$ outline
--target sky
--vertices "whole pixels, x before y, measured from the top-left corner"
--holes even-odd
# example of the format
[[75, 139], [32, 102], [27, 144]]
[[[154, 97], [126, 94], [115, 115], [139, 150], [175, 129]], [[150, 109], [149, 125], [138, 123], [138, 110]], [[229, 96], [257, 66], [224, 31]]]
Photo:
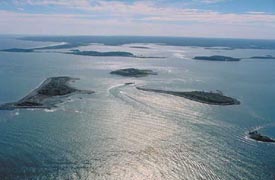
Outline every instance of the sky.
[[172, 36], [195, 37], [211, 37], [234, 38], [267, 39], [275, 39], [275, 0], [122, 0], [20, 0], [0, 0], [0, 34], [48, 35], [126, 35], [149, 36]]

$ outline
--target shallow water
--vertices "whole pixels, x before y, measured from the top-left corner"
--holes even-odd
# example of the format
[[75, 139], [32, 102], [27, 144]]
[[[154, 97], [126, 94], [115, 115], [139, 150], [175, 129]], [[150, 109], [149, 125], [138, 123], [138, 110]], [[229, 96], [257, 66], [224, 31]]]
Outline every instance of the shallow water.
[[[262, 143], [251, 140], [245, 137], [249, 130], [259, 129], [259, 131], [274, 137], [275, 117], [274, 105], [275, 99], [274, 93], [275, 87], [275, 60], [243, 60], [239, 62], [220, 62], [196, 61], [191, 58], [198, 55], [226, 55], [236, 57], [249, 57], [257, 55], [275, 55], [273, 50], [257, 49], [212, 50], [201, 47], [186, 47], [146, 43], [144, 44], [127, 44], [116, 46], [96, 44], [78, 48], [84, 50], [110, 51], [115, 50], [128, 51], [138, 55], [165, 56], [165, 59], [144, 59], [121, 57], [90, 57], [64, 54], [53, 52], [31, 53], [16, 53], [0, 52], [0, 104], [18, 100], [40, 84], [44, 79], [54, 76], [69, 76], [81, 78], [74, 84], [77, 88], [95, 90], [95, 94], [80, 96], [76, 95], [69, 98], [57, 108], [52, 110], [28, 110], [0, 111], [0, 179], [155, 179], [273, 179], [275, 175], [275, 144]], [[239, 99], [242, 105], [237, 106], [212, 106], [169, 95], [136, 90], [135, 86], [143, 86], [151, 88], [178, 91], [201, 90], [211, 91], [220, 90], [226, 95]], [[130, 67], [150, 69], [157, 71], [159, 75], [140, 78], [127, 78], [109, 74], [113, 70]], [[38, 42], [30, 42], [23, 47], [35, 47], [42, 46]], [[139, 49], [129, 48], [134, 45], [147, 46], [151, 49]], [[135, 82], [135, 84], [126, 86], [126, 82]], [[18, 42], [21, 46], [22, 42], [18, 40], [12, 40]], [[18, 44], [13, 42], [14, 48]]]

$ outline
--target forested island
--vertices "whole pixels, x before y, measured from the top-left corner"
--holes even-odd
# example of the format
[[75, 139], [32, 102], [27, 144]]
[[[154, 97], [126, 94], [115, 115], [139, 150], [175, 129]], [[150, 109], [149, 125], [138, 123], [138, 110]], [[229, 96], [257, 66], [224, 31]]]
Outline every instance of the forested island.
[[125, 69], [121, 69], [110, 72], [110, 74], [121, 75], [119, 76], [135, 77], [144, 77], [150, 75], [157, 75], [157, 73], [151, 70], [145, 69], [139, 69], [131, 68], [127, 68]]
[[75, 50], [70, 50], [72, 51], [65, 53], [68, 54], [80, 55], [85, 56], [110, 56], [127, 57], [136, 57], [135, 55], [129, 52], [119, 51], [104, 52], [94, 51], [81, 51], [77, 49]]
[[80, 90], [70, 86], [69, 83], [79, 79], [65, 76], [60, 76], [62, 77], [52, 77], [47, 79], [37, 88], [32, 91], [26, 96], [20, 100], [16, 102], [0, 105], [0, 110], [12, 110], [22, 108], [42, 108], [49, 109], [56, 106], [54, 105], [61, 100], [57, 101], [56, 97], [63, 98], [74, 93], [89, 94], [94, 93], [94, 91], [86, 90]]
[[16, 48], [12, 48], [10, 49], [6, 49], [0, 50], [0, 51], [7, 52], [26, 52], [24, 53], [30, 52], [34, 52], [34, 49], [30, 49]]
[[[91, 51], [82, 51], [78, 49], [71, 49], [73, 50], [69, 50], [69, 52], [60, 52], [60, 53], [77, 55], [86, 56], [92, 56], [111, 57], [123, 57], [142, 58], [166, 58], [164, 57], [152, 56], [134, 55], [133, 53], [124, 51], [111, 51], [107, 52]], [[41, 47], [37, 48], [31, 48], [27, 49], [21, 48], [16, 48], [4, 49], [0, 50], [0, 51], [7, 52], [19, 52], [23, 53], [36, 52], [42, 52], [38, 50], [44, 50], [63, 49], [67, 49], [80, 46], [85, 46], [89, 44], [81, 43], [73, 43], [75, 44], [65, 43], [67, 44], [62, 44], [58, 45]], [[147, 47], [143, 47], [135, 46], [135, 48], [145, 48]]]
[[186, 92], [170, 91], [154, 89], [145, 88], [141, 87], [137, 87], [138, 90], [153, 92], [167, 94], [176, 96], [183, 97], [187, 99], [202, 103], [213, 105], [238, 105], [241, 103], [238, 100], [227, 96], [225, 96], [220, 92], [212, 92], [196, 91]]
[[199, 60], [214, 61], [238, 61], [242, 60], [240, 58], [236, 58], [225, 56], [213, 55], [215, 56], [196, 56], [192, 59]]

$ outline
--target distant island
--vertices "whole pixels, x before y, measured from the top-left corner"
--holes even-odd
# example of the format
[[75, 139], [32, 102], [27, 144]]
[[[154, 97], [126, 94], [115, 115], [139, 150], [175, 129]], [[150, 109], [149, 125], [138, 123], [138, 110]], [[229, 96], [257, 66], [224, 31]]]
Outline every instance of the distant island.
[[151, 49], [149, 47], [141, 46], [130, 46], [130, 48], [143, 49]]
[[6, 49], [0, 50], [0, 51], [7, 52], [34, 52], [34, 49], [25, 49], [21, 48], [23, 49], [19, 48], [12, 48], [10, 49]]
[[239, 101], [233, 98], [225, 96], [220, 92], [215, 93], [215, 92], [194, 91], [188, 92], [169, 91], [164, 90], [152, 89], [140, 87], [137, 87], [138, 90], [153, 92], [167, 94], [176, 96], [183, 97], [187, 99], [202, 103], [213, 105], [239, 105], [240, 103]]
[[[69, 54], [87, 56], [108, 56], [125, 57], [130, 57], [147, 58], [152, 58], [154, 57], [150, 57], [136, 56], [133, 54], [129, 52], [117, 51], [107, 52], [89, 51], [81, 51], [77, 49], [74, 49], [69, 52], [65, 52], [65, 54]], [[58, 49], [75, 47], [75, 44], [63, 44], [65, 45], [50, 46], [38, 48], [26, 49], [16, 48], [6, 49], [0, 50], [0, 51], [9, 52], [25, 52], [23, 53], [30, 52], [34, 52], [37, 50], [55, 49]]]
[[249, 138], [253, 139], [257, 141], [266, 142], [275, 142], [275, 140], [270, 138], [266, 136], [261, 135], [258, 131], [253, 131], [248, 133], [249, 137]]
[[110, 72], [110, 74], [114, 74], [122, 76], [133, 77], [144, 77], [150, 75], [157, 75], [157, 73], [151, 70], [143, 69], [128, 68], [126, 69], [121, 69]]
[[275, 59], [275, 57], [270, 55], [265, 55], [267, 56], [254, 56], [249, 59]]
[[234, 48], [230, 47], [207, 47], [204, 49], [215, 50], [234, 50]]
[[65, 49], [74, 48], [80, 46], [86, 46], [89, 44], [85, 43], [66, 43], [57, 45], [41, 47], [35, 48], [31, 48], [27, 49], [21, 48], [16, 48], [4, 49], [0, 50], [0, 51], [7, 52], [25, 52], [23, 53], [31, 52], [35, 52], [37, 50], [44, 50], [61, 49]]
[[[130, 52], [120, 51], [101, 52], [97, 51], [81, 51], [77, 49], [73, 49], [68, 52], [60, 52], [60, 53], [77, 55], [86, 56], [92, 56], [111, 57], [123, 57], [142, 58], [164, 58], [166, 57], [150, 56], [141, 56], [143, 55], [138, 56], [131, 53]], [[35, 52], [40, 52], [36, 50], [45, 50], [60, 49], [71, 48], [77, 46], [83, 46], [88, 45], [83, 43], [81, 44], [65, 44], [53, 46], [49, 46], [37, 48], [26, 49], [22, 48], [18, 48], [4, 49], [0, 50], [0, 51], [7, 52], [20, 52], [24, 53]]]
[[121, 51], [111, 51], [107, 52], [91, 51], [81, 51], [77, 49], [74, 49], [69, 52], [65, 52], [65, 54], [71, 54], [76, 55], [89, 56], [112, 57], [124, 57], [141, 58], [164, 58], [166, 57], [149, 56], [138, 56], [133, 54], [129, 52]]
[[173, 46], [183, 46], [204, 47], [202, 48], [209, 47], [225, 47], [237, 49], [275, 49], [275, 45], [272, 40], [267, 41], [259, 40], [230, 39], [216, 38], [202, 38], [180, 37], [163, 37], [151, 36], [153, 37], [145, 36], [130, 36], [132, 37], [126, 36], [91, 36], [29, 36], [25, 37], [21, 37], [17, 39], [24, 40], [32, 41], [49, 42], [65, 42], [73, 44], [76, 42], [89, 43], [97, 43], [106, 45], [117, 46], [128, 44], [134, 45], [139, 44], [153, 44]]
[[68, 54], [80, 55], [85, 56], [110, 56], [127, 57], [136, 57], [135, 55], [129, 52], [118, 51], [106, 52], [90, 51], [81, 51], [77, 49], [78, 50], [70, 50], [72, 51], [65, 53]]
[[66, 43], [52, 46], [48, 46], [37, 48], [33, 48], [36, 50], [44, 50], [59, 49], [66, 49], [75, 48], [81, 46], [87, 46], [90, 44], [88, 43], [82, 43], [75, 42], [73, 43]]
[[129, 83], [125, 83], [123, 84], [127, 86], [128, 85], [136, 84], [133, 82], [127, 82]]
[[214, 61], [238, 61], [242, 60], [240, 58], [236, 58], [225, 56], [213, 55], [215, 56], [196, 56], [192, 59], [199, 60]]
[[95, 92], [94, 91], [84, 90], [79, 90], [75, 88], [70, 86], [69, 83], [79, 79], [65, 76], [60, 76], [62, 77], [52, 77], [47, 79], [37, 88], [32, 91], [26, 96], [17, 102], [0, 105], [0, 110], [12, 110], [20, 108], [42, 108], [49, 109], [53, 107], [54, 107], [57, 102], [55, 98], [60, 97], [65, 97], [74, 93], [90, 94]]

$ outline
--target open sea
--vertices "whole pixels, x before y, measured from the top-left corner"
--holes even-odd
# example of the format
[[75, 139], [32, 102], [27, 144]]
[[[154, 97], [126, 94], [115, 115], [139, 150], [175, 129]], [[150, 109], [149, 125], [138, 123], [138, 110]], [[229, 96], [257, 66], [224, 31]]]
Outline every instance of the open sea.
[[[80, 36], [70, 37], [62, 36], [26, 37], [0, 35], [0, 49], [17, 48], [31, 48], [60, 45], [66, 43], [79, 44], [68, 49], [47, 49], [34, 52], [0, 52], [0, 104], [17, 101], [26, 95], [48, 77], [63, 76], [81, 78], [72, 85], [80, 89], [92, 90], [96, 93], [89, 95], [75, 95], [66, 98], [65, 102], [50, 110], [24, 109], [9, 111], [0, 110], [0, 179], [82, 179], [165, 180], [169, 179], [192, 180], [233, 180], [237, 179], [248, 180], [273, 180], [275, 176], [275, 143], [257, 142], [246, 137], [249, 131], [256, 130], [265, 135], [275, 138], [275, 59], [249, 59], [253, 56], [275, 56], [275, 41], [267, 40], [254, 40], [164, 37], [112, 37]], [[175, 96], [137, 90], [136, 86], [175, 91], [222, 91], [225, 95], [239, 99], [241, 105], [226, 106], [208, 105]], [[63, 54], [71, 49], [98, 51], [124, 51], [143, 56], [154, 56], [166, 58], [97, 57]], [[123, 77], [110, 74], [110, 72], [122, 68], [130, 68], [151, 69], [159, 74], [139, 78]], [[243, 58], [240, 62], [199, 61], [192, 58], [196, 56], [209, 56], [219, 55]], [[139, 45], [146, 48], [132, 48]], [[130, 82], [136, 83], [131, 85], [123, 85]]]

